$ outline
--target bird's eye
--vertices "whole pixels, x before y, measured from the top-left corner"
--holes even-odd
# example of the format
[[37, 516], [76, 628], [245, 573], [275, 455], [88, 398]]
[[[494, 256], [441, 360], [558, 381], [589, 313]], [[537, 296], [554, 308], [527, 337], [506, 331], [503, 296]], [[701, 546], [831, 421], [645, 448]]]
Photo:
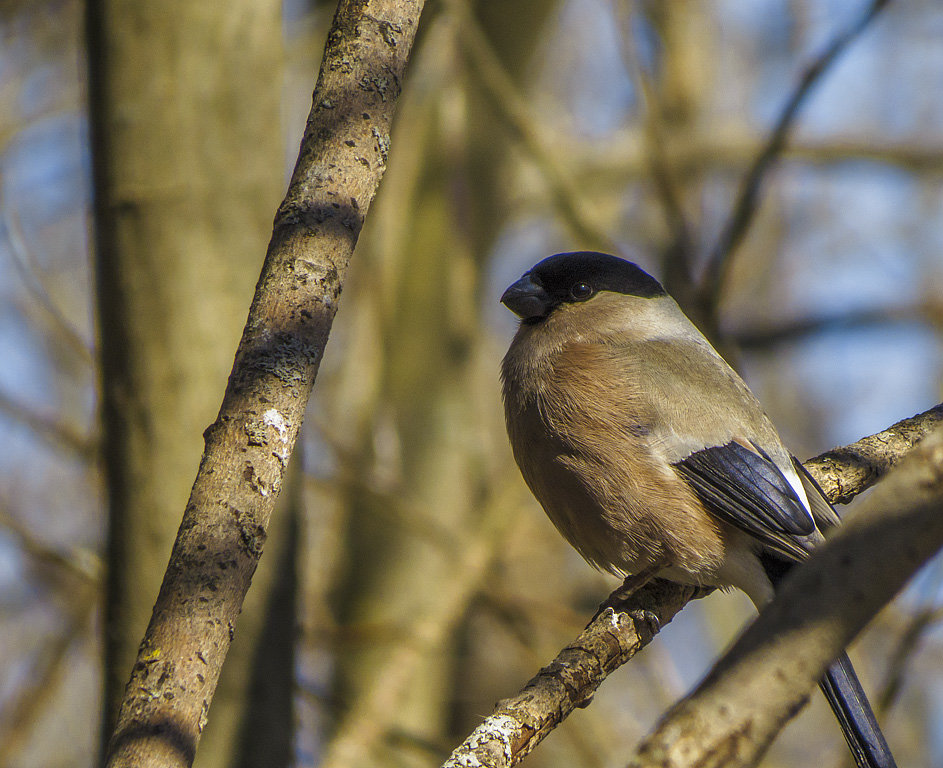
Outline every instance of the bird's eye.
[[590, 298], [593, 294], [593, 289], [591, 285], [585, 282], [578, 282], [571, 287], [570, 294], [573, 299], [577, 301], [584, 301]]

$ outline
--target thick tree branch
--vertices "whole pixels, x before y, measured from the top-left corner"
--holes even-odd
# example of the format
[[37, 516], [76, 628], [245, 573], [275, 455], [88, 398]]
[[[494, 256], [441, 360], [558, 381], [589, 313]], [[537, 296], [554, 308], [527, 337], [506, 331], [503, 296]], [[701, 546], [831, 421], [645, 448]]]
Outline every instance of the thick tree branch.
[[641, 747], [630, 765], [680, 768], [687, 766], [736, 768], [755, 765], [785, 722], [798, 712], [830, 663], [850, 643], [872, 617], [943, 544], [943, 431], [936, 430], [908, 455], [835, 535], [784, 582], [782, 590], [717, 665], [696, 691], [671, 710]]
[[[565, 649], [515, 696], [499, 702], [494, 711], [453, 753], [445, 765], [451, 768], [462, 766], [487, 766], [491, 768], [505, 768], [515, 765], [578, 705], [589, 701], [602, 680], [650, 642], [660, 629], [696, 594], [692, 588], [656, 581], [639, 590], [615, 612], [610, 609], [605, 610]], [[943, 418], [943, 404], [897, 424], [886, 430], [806, 462], [806, 466], [832, 501], [850, 498], [866, 489], [883, 476], [923, 437], [930, 433]], [[833, 461], [827, 458], [833, 455], [844, 457]], [[881, 604], [875, 604], [872, 614]]]
[[826, 452], [803, 463], [825, 492], [830, 501], [836, 504], [846, 504], [855, 496], [872, 486], [886, 474], [900, 458], [914, 447], [943, 421], [943, 404], [915, 416], [900, 421], [883, 431], [863, 438], [851, 444]]
[[391, 121], [423, 4], [421, 0], [341, 0], [330, 31], [297, 164], [285, 199], [276, 216], [274, 230], [219, 415], [205, 434], [206, 447], [147, 632], [142, 643], [108, 751], [107, 766], [190, 766], [246, 591], [262, 551], [268, 525], [335, 314], [350, 257], [386, 165]]

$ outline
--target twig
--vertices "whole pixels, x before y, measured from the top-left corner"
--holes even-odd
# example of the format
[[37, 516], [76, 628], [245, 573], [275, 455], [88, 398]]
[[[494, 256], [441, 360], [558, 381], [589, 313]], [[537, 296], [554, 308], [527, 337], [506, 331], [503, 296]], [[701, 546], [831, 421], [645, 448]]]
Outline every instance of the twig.
[[0, 411], [31, 429], [37, 436], [55, 448], [68, 450], [87, 462], [95, 456], [98, 446], [97, 442], [93, 437], [84, 435], [66, 424], [32, 410], [0, 391]]
[[[938, 177], [943, 167], [943, 144], [912, 141], [889, 141], [878, 138], [864, 141], [841, 137], [798, 136], [782, 149], [782, 158], [819, 166], [827, 166], [857, 159], [903, 168], [917, 175]], [[671, 148], [672, 165], [678, 175], [683, 176], [696, 170], [745, 172], [764, 146], [764, 138], [748, 126], [738, 126], [713, 132], [695, 130], [685, 136], [685, 141]], [[643, 132], [630, 128], [621, 131], [608, 140], [572, 144], [569, 148], [569, 158], [577, 172], [577, 184], [580, 178], [593, 179], [608, 189], [649, 173], [649, 160]]]
[[384, 664], [377, 674], [370, 687], [351, 708], [350, 714], [341, 722], [321, 764], [321, 768], [340, 768], [367, 764], [371, 752], [389, 732], [398, 713], [397, 706], [417, 667], [428, 654], [435, 652], [464, 613], [486, 577], [496, 551], [496, 543], [501, 541], [511, 519], [507, 514], [509, 492], [517, 492], [518, 484], [509, 482], [499, 489], [486, 505], [479, 529], [467, 534], [447, 580], [438, 586], [436, 605], [410, 627], [410, 636]]
[[96, 364], [95, 346], [84, 338], [52, 299], [45, 285], [43, 274], [32, 251], [27, 245], [18, 221], [10, 205], [4, 205], [3, 222], [11, 248], [13, 264], [24, 285], [39, 305], [51, 319], [54, 327], [64, 339], [68, 347], [76, 351], [87, 363]]
[[100, 557], [91, 551], [76, 549], [71, 553], [59, 551], [41, 541], [21, 522], [5, 509], [0, 508], [0, 525], [15, 536], [22, 550], [36, 561], [77, 578], [82, 582], [96, 587], [100, 585], [103, 568]]
[[707, 307], [717, 306], [734, 255], [748, 230], [759, 204], [759, 196], [764, 181], [779, 159], [801, 108], [814, 87], [829, 68], [852, 42], [869, 26], [872, 21], [888, 4], [890, 0], [873, 0], [859, 19], [843, 32], [837, 35], [831, 43], [804, 71], [795, 90], [785, 105], [765, 145], [752, 164], [743, 180], [737, 199], [717, 242], [708, 259], [702, 289], [702, 301]]
[[71, 595], [66, 624], [59, 635], [41, 649], [26, 678], [27, 682], [21, 690], [17, 691], [0, 720], [2, 727], [0, 734], [0, 765], [13, 765], [13, 757], [21, 750], [32, 731], [40, 712], [57, 690], [57, 683], [64, 672], [69, 651], [83, 636], [97, 604], [97, 592], [86, 585], [79, 595]]
[[808, 337], [836, 331], [845, 331], [876, 327], [881, 328], [896, 324], [928, 322], [926, 314], [918, 308], [902, 307], [898, 309], [878, 309], [864, 310], [838, 315], [789, 321], [774, 327], [759, 327], [754, 325], [744, 330], [733, 329], [726, 335], [742, 350], [767, 350], [775, 345], [800, 341]]
[[891, 655], [886, 674], [876, 701], [876, 711], [880, 714], [886, 714], [894, 705], [903, 685], [909, 663], [913, 658], [919, 645], [929, 631], [935, 628], [943, 619], [943, 609], [938, 606], [925, 606], [910, 618], [899, 638]]

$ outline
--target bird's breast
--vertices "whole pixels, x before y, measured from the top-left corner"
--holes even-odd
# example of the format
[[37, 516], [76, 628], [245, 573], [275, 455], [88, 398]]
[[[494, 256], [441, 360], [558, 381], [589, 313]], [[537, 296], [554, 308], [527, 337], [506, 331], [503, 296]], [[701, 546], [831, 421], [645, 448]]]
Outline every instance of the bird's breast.
[[604, 570], [624, 575], [661, 563], [676, 567], [706, 581], [723, 561], [724, 547], [719, 527], [662, 455], [659, 445], [662, 426], [640, 382], [630, 374], [615, 351], [601, 344], [565, 344], [555, 351], [548, 346], [541, 357], [537, 345], [527, 345], [523, 352], [512, 345], [502, 367], [507, 427], [514, 455], [526, 482], [562, 535], [591, 563]]

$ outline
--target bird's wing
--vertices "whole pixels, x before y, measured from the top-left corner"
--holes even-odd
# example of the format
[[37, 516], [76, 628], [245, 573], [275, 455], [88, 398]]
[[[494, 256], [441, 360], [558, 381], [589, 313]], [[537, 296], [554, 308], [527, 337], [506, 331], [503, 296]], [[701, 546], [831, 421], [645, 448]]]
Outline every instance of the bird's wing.
[[816, 526], [811, 514], [783, 472], [762, 449], [751, 449], [736, 440], [723, 445], [699, 450], [674, 464], [675, 469], [685, 479], [708, 510], [718, 518], [753, 536], [774, 552], [790, 560], [803, 560], [812, 548]]

